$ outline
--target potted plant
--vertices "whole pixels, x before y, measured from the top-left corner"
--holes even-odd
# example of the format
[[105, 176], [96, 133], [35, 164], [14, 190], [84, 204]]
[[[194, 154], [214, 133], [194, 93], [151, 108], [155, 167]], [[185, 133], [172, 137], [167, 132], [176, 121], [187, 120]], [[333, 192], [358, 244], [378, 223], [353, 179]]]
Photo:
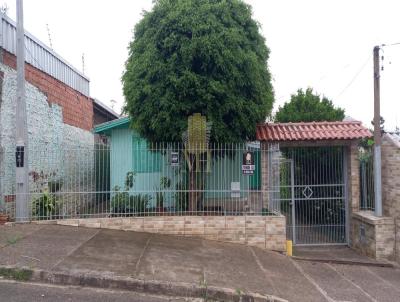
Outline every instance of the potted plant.
[[6, 212], [5, 209], [1, 208], [0, 209], [0, 225], [2, 225], [9, 221], [9, 216]]

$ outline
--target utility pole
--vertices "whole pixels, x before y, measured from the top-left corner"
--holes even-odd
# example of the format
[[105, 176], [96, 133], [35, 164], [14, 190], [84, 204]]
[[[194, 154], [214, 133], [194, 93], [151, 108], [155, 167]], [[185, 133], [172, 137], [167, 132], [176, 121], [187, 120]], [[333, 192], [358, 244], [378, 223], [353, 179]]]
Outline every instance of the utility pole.
[[23, 222], [28, 220], [30, 215], [28, 209], [29, 192], [28, 163], [28, 143], [27, 120], [25, 92], [25, 51], [23, 17], [23, 0], [17, 0], [16, 4], [17, 12], [17, 85], [16, 122], [16, 222]]
[[374, 180], [375, 202], [375, 215], [379, 217], [382, 216], [382, 202], [381, 179], [381, 127], [380, 104], [380, 68], [379, 55], [380, 47], [376, 45], [373, 50], [374, 76]]

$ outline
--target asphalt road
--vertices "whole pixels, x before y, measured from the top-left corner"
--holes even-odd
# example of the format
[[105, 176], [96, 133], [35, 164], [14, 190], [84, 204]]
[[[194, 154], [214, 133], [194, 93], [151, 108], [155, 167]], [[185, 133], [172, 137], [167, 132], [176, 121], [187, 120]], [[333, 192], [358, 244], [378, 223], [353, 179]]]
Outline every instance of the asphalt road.
[[0, 280], [0, 302], [62, 302], [66, 301], [71, 302], [106, 302], [110, 301], [115, 302], [140, 302], [189, 302], [201, 301], [198, 299], [189, 299], [165, 297], [137, 294], [133, 292], [96, 289], [90, 288], [72, 287], [56, 286], [31, 283], [21, 283], [12, 281]]

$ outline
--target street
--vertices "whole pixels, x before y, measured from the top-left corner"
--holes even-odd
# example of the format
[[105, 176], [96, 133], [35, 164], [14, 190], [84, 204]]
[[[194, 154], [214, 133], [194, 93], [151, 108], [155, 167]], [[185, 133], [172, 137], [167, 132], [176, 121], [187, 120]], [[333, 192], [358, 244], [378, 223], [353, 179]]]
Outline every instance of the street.
[[[73, 276], [91, 276], [92, 280], [103, 280], [106, 276], [110, 281], [114, 275], [119, 280], [146, 280], [198, 286], [202, 280], [209, 286], [276, 296], [293, 302], [348, 301], [356, 301], [387, 302], [400, 301], [400, 268], [375, 266], [374, 260], [358, 254], [346, 247], [325, 246], [308, 249], [295, 248], [295, 255], [306, 258], [322, 258], [360, 262], [370, 261], [371, 265], [348, 265], [307, 261], [298, 261], [281, 254], [243, 245], [157, 234], [53, 225], [26, 225], [0, 226], [0, 267], [29, 267], [37, 271], [41, 270], [56, 274], [61, 273]], [[35, 285], [6, 283], [2, 281], [0, 288], [0, 301], [168, 301], [167, 297], [142, 296], [131, 292], [113, 292], [100, 290], [64, 287], [52, 287]], [[91, 285], [82, 279], [77, 283], [69, 283]], [[128, 289], [122, 285], [121, 289]]]
[[11, 302], [62, 302], [66, 301], [71, 302], [79, 302], [83, 301], [88, 302], [106, 302], [110, 301], [121, 302], [168, 302], [201, 301], [199, 300], [156, 296], [139, 294], [134, 292], [105, 290], [99, 289], [76, 287], [59, 286], [30, 283], [22, 283], [4, 280], [0, 280], [0, 302], [6, 301]]

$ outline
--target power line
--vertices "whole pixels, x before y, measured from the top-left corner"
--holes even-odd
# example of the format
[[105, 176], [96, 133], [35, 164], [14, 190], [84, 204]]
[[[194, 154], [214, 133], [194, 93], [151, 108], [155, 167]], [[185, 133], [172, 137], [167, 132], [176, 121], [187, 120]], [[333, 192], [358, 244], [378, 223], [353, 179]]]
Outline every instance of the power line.
[[388, 47], [393, 46], [400, 45], [400, 42], [396, 42], [396, 43], [387, 44], [383, 44], [380, 46], [384, 47]]
[[373, 55], [369, 55], [367, 59], [364, 63], [351, 80], [342, 90], [336, 97], [337, 98], [341, 96], [354, 82], [360, 74], [364, 69], [370, 60], [372, 56]]

